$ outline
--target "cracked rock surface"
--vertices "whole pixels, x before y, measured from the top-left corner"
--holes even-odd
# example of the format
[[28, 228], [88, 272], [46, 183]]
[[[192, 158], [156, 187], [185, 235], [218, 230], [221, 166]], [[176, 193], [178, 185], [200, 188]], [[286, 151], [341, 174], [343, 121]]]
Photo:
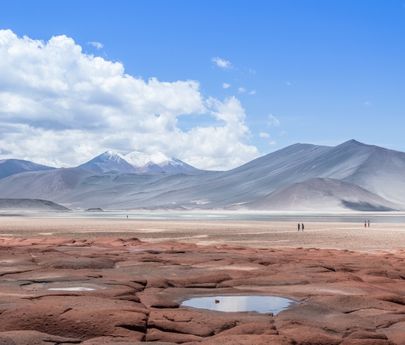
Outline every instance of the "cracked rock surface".
[[[0, 240], [0, 345], [54, 345], [81, 344], [85, 345], [174, 344], [216, 344], [235, 345], [239, 344], [326, 345], [405, 345], [405, 250], [373, 253], [309, 248], [262, 249], [225, 246], [201, 246], [176, 242], [146, 243], [136, 239], [102, 238], [76, 240], [60, 237], [22, 238], [7, 237]], [[180, 307], [181, 301], [193, 296], [229, 295], [274, 295], [294, 299], [297, 303], [276, 315], [250, 312], [229, 313]]]

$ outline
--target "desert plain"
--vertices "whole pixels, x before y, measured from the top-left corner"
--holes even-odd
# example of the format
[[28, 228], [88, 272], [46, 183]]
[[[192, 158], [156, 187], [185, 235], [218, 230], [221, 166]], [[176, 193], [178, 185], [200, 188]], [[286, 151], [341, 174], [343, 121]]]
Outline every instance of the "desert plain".
[[[305, 232], [298, 232], [296, 221], [196, 220], [156, 220], [65, 217], [13, 217], [1, 216], [0, 224], [0, 344], [9, 345], [48, 344], [118, 345], [141, 344], [211, 344], [360, 345], [405, 344], [405, 223], [373, 223], [366, 229], [361, 222], [305, 222]], [[277, 296], [291, 299], [294, 303], [280, 313], [222, 312], [180, 306], [183, 300], [199, 296], [223, 296]]]

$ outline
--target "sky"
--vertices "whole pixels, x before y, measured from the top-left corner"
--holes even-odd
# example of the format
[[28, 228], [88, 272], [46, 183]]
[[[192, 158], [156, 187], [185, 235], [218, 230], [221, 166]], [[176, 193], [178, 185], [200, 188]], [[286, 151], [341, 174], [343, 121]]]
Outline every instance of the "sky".
[[298, 142], [328, 145], [335, 145], [350, 139], [404, 151], [405, 103], [405, 0], [221, 0], [188, 0], [42, 1], [3, 0], [0, 12], [0, 157], [27, 159], [56, 166], [73, 166], [109, 149], [124, 153], [136, 150], [148, 153], [162, 152], [204, 169], [230, 169], [257, 157]]

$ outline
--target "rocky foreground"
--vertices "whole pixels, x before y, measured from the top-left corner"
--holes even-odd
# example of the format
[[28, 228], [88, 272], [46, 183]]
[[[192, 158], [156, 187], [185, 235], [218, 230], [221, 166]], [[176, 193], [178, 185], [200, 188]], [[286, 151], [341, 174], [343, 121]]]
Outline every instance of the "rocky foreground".
[[[85, 345], [174, 344], [230, 344], [337, 345], [374, 345], [405, 344], [405, 251], [372, 253], [319, 249], [260, 249], [224, 246], [201, 246], [171, 242], [152, 244], [133, 239], [98, 238], [93, 240], [76, 240], [44, 237], [40, 238], [0, 238], [0, 345], [81, 344]], [[300, 302], [277, 315], [250, 313], [226, 313], [183, 308], [179, 308], [180, 301], [196, 295], [245, 294], [268, 294], [288, 297]]]

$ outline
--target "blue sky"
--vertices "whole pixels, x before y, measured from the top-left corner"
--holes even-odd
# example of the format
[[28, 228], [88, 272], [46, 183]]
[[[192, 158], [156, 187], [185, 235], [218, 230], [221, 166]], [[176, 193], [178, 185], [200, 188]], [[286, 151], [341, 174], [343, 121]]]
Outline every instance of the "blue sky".
[[[198, 1], [145, 1], [2, 1], [0, 16], [0, 29], [9, 29], [21, 38], [24, 34], [32, 39], [47, 41], [53, 36], [64, 35], [73, 39], [86, 53], [100, 56], [107, 60], [122, 62], [127, 74], [147, 80], [154, 77], [163, 82], [194, 80], [198, 82], [201, 94], [207, 98], [213, 97], [221, 101], [232, 96], [239, 101], [245, 112], [244, 123], [250, 131], [242, 140], [249, 145], [257, 148], [257, 154], [263, 154], [296, 142], [306, 142], [334, 145], [351, 138], [404, 151], [403, 129], [405, 125], [405, 2], [400, 0], [338, 0]], [[186, 132], [196, 126], [211, 126], [219, 120], [194, 111], [190, 116], [177, 116], [177, 127]], [[207, 161], [201, 163], [189, 153], [182, 156], [200, 166], [219, 167]], [[229, 61], [230, 68], [219, 68], [212, 60], [216, 57]], [[225, 167], [237, 165], [240, 161], [224, 162]], [[103, 48], [92, 46], [89, 42], [100, 42]], [[251, 157], [247, 154], [239, 158], [241, 162]], [[231, 87], [223, 88], [225, 82]]]

